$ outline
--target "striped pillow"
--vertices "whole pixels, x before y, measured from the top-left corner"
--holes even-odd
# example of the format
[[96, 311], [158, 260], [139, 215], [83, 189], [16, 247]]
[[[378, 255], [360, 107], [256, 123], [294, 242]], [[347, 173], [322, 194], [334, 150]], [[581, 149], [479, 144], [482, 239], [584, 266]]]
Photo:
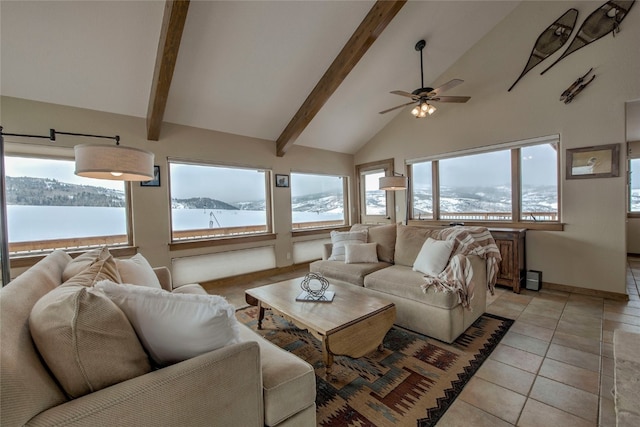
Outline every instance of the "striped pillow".
[[345, 245], [348, 244], [367, 243], [368, 230], [353, 231], [339, 232], [335, 230], [331, 232], [332, 250], [331, 256], [327, 259], [334, 261], [345, 261]]

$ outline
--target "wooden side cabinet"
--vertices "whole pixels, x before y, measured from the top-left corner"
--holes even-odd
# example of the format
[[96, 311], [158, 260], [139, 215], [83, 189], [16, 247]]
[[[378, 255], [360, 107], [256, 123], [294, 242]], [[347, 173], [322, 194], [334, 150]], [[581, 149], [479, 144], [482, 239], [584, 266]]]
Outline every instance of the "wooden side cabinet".
[[502, 259], [500, 264], [496, 283], [500, 285], [511, 287], [515, 293], [519, 293], [524, 284], [524, 280], [526, 276], [525, 245], [526, 229], [496, 228], [489, 229], [499, 249]]

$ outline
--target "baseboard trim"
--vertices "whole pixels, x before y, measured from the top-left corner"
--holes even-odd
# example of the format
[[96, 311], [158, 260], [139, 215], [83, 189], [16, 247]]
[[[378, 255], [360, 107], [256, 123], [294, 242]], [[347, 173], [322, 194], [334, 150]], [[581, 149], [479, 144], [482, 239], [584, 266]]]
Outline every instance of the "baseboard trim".
[[304, 262], [306, 263], [293, 264], [289, 266], [275, 268], [248, 273], [240, 275], [217, 279], [200, 283], [201, 286], [207, 290], [214, 290], [215, 288], [231, 286], [237, 285], [266, 278], [277, 275], [291, 272], [296, 270], [305, 268], [308, 270], [310, 262]]
[[583, 295], [603, 298], [615, 300], [620, 301], [628, 301], [629, 299], [627, 294], [624, 294], [606, 291], [578, 287], [547, 282], [542, 282], [542, 288], [561, 291], [574, 293]]

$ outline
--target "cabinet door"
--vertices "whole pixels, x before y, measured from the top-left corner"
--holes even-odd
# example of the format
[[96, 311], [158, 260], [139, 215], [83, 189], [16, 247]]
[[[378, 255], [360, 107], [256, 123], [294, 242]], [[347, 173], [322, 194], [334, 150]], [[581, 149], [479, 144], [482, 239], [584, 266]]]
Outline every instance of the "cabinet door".
[[500, 252], [502, 259], [500, 263], [497, 280], [502, 284], [513, 286], [514, 272], [514, 265], [513, 261], [514, 257], [514, 242], [511, 240], [507, 240], [495, 239], [496, 244]]

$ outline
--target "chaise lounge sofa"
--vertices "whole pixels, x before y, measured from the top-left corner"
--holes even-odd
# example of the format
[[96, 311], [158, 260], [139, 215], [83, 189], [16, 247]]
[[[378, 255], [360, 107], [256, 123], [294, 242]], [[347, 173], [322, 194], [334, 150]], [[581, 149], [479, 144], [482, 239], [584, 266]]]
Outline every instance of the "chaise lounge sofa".
[[[3, 427], [64, 425], [91, 426], [127, 425], [132, 426], [315, 426], [315, 376], [312, 367], [304, 361], [272, 344], [238, 323], [239, 337], [234, 343], [164, 367], [152, 368], [146, 373], [73, 398], [61, 384], [69, 379], [55, 376], [43, 357], [31, 331], [32, 311], [39, 301], [62, 285], [64, 271], [73, 259], [64, 251], [54, 251], [0, 290], [1, 353], [0, 366], [0, 423]], [[186, 285], [173, 290], [169, 270], [162, 267], [153, 269], [160, 286], [170, 293], [207, 294], [199, 285]], [[101, 348], [96, 358], [100, 364], [109, 365], [113, 350]], [[55, 350], [66, 351], [63, 336], [56, 345]], [[116, 334], [116, 327], [109, 323], [106, 334]], [[76, 357], [69, 357], [63, 363], [74, 364]], [[90, 335], [91, 331], [85, 335], [77, 334], [78, 341]], [[93, 373], [85, 371], [83, 377], [92, 378]], [[120, 364], [115, 364], [113, 371], [122, 370]], [[230, 318], [236, 319], [231, 306]], [[131, 345], [130, 352], [141, 345]], [[88, 360], [84, 367], [96, 360]], [[95, 347], [101, 343], [88, 343]]]
[[[379, 225], [355, 224], [348, 233], [365, 233], [367, 242], [376, 244], [376, 258], [366, 262], [348, 262], [338, 259], [332, 259], [337, 233], [332, 233], [332, 243], [325, 244], [322, 259], [310, 264], [310, 271], [323, 275], [333, 284], [340, 286], [361, 286], [394, 303], [397, 311], [396, 324], [448, 343], [452, 342], [470, 326], [486, 309], [486, 290], [493, 292], [500, 256], [498, 248], [487, 229], [482, 227], [429, 227], [407, 226], [399, 224]], [[423, 272], [414, 270], [414, 264], [428, 238], [440, 241], [449, 240], [454, 243], [444, 271], [437, 276], [429, 278]], [[459, 265], [462, 259], [464, 266]]]

